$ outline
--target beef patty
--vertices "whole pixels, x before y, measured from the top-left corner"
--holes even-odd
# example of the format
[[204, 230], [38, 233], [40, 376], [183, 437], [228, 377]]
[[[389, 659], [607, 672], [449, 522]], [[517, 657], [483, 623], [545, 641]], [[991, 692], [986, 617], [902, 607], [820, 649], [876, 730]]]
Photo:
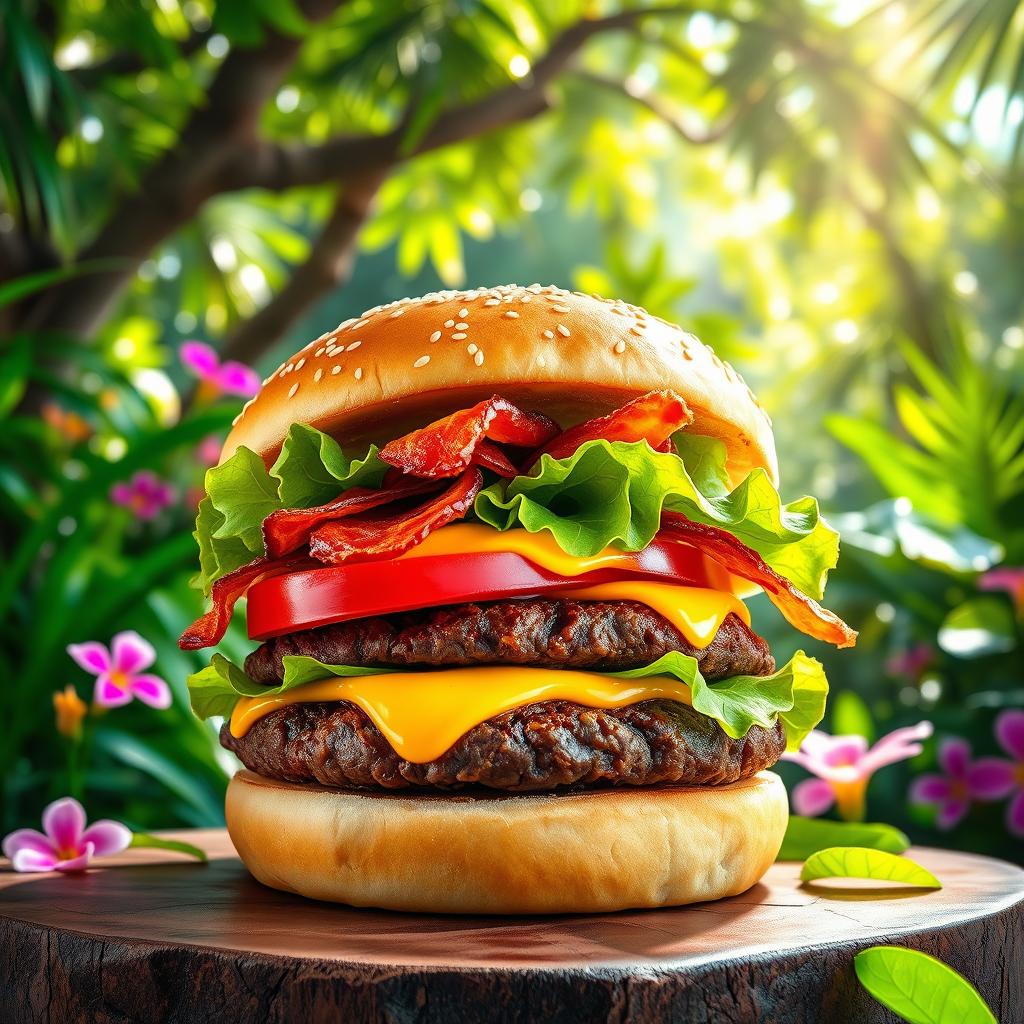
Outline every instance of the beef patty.
[[671, 623], [649, 607], [635, 602], [590, 602], [567, 599], [531, 599], [480, 604], [465, 604], [329, 625], [270, 639], [246, 658], [245, 673], [258, 682], [277, 684], [283, 677], [283, 655], [308, 655], [325, 663], [367, 666], [461, 666], [485, 664], [607, 670], [620, 670], [647, 665], [673, 650], [696, 658], [705, 679], [714, 680], [740, 674], [769, 675], [775, 667], [767, 644], [736, 615], [729, 613], [712, 642], [703, 649], [694, 648]]
[[647, 785], [662, 783], [720, 785], [748, 777], [778, 761], [786, 744], [782, 723], [770, 730], [754, 726], [741, 740], [728, 737], [717, 723], [682, 703], [656, 699], [613, 710], [590, 709], [562, 700], [529, 705], [502, 714], [470, 729], [441, 757], [427, 763], [412, 763], [399, 757], [365, 712], [350, 703], [300, 703], [281, 708], [258, 720], [242, 738], [233, 737], [226, 722], [220, 734], [221, 744], [236, 754], [247, 768], [262, 776], [297, 783], [318, 783], [330, 786], [398, 789], [414, 787], [453, 788], [474, 785], [509, 791], [539, 791], [568, 786]]

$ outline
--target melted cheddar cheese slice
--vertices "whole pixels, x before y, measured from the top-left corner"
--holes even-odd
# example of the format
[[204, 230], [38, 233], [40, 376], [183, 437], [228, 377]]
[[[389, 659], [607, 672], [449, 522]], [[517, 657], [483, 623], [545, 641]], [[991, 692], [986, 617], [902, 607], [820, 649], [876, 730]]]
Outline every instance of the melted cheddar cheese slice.
[[307, 684], [279, 696], [242, 698], [232, 713], [230, 728], [233, 736], [243, 736], [255, 721], [277, 709], [301, 702], [348, 701], [360, 707], [380, 730], [399, 756], [413, 763], [423, 763], [440, 757], [473, 727], [504, 712], [536, 702], [563, 699], [591, 708], [619, 708], [657, 697], [690, 704], [690, 687], [669, 676], [633, 680], [619, 679], [588, 672], [520, 667], [491, 666], [408, 672], [331, 679]]

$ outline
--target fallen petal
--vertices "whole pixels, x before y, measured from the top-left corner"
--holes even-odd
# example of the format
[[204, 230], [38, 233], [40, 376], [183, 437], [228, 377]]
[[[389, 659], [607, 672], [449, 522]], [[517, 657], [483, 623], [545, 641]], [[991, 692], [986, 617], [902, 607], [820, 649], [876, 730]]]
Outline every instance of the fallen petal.
[[56, 849], [49, 838], [36, 830], [26, 828], [13, 831], [4, 838], [2, 846], [3, 855], [13, 861], [18, 851], [27, 850], [43, 855], [51, 855], [56, 857]]
[[95, 856], [107, 856], [119, 853], [126, 849], [130, 844], [132, 839], [132, 832], [121, 823], [106, 819], [102, 819], [95, 822], [84, 831], [81, 838], [82, 843], [93, 845], [93, 852]]
[[42, 819], [43, 829], [57, 850], [79, 849], [82, 833], [86, 825], [86, 814], [81, 804], [72, 797], [65, 797], [52, 802], [43, 811]]

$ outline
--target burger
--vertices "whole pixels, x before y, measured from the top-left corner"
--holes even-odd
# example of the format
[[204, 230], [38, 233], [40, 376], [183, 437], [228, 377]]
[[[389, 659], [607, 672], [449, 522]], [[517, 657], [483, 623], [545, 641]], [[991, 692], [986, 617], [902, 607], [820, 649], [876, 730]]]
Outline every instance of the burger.
[[810, 497], [781, 501], [771, 422], [739, 375], [694, 336], [636, 306], [550, 287], [511, 285], [431, 294], [376, 307], [311, 342], [274, 371], [235, 421], [218, 465], [208, 471], [196, 526], [202, 587], [211, 607], [181, 638], [182, 649], [195, 650], [221, 644], [243, 596], [251, 651], [239, 665], [220, 653], [188, 681], [193, 709], [201, 718], [221, 718], [220, 743], [242, 763], [225, 796], [228, 832], [244, 863], [259, 882], [313, 898], [400, 910], [463, 913], [592, 912], [682, 904], [734, 895], [756, 883], [776, 856], [787, 824], [787, 793], [770, 766], [801, 741], [823, 716], [827, 685], [820, 663], [800, 651], [781, 668], [753, 628], [745, 599], [761, 590], [796, 630], [840, 647], [854, 643], [854, 631], [818, 603], [839, 542]]

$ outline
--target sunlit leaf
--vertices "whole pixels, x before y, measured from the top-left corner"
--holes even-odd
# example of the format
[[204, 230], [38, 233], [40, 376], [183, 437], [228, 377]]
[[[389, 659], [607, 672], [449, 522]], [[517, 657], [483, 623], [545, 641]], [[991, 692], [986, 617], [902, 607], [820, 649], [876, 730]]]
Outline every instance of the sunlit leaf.
[[813, 853], [805, 862], [800, 875], [801, 881], [807, 882], [827, 878], [851, 878], [898, 882], [906, 885], [937, 889], [942, 887], [941, 882], [931, 873], [910, 859], [880, 850], [862, 847], [832, 847]]
[[945, 651], [958, 657], [968, 659], [1012, 651], [1017, 645], [1016, 625], [1011, 607], [1007, 601], [995, 595], [972, 597], [953, 609], [946, 617], [938, 633], [938, 643]]
[[899, 854], [910, 847], [909, 839], [899, 830], [889, 825], [880, 823], [854, 823], [833, 821], [821, 818], [812, 818], [790, 815], [784, 840], [776, 860], [804, 860], [821, 850], [836, 846], [857, 846]]

